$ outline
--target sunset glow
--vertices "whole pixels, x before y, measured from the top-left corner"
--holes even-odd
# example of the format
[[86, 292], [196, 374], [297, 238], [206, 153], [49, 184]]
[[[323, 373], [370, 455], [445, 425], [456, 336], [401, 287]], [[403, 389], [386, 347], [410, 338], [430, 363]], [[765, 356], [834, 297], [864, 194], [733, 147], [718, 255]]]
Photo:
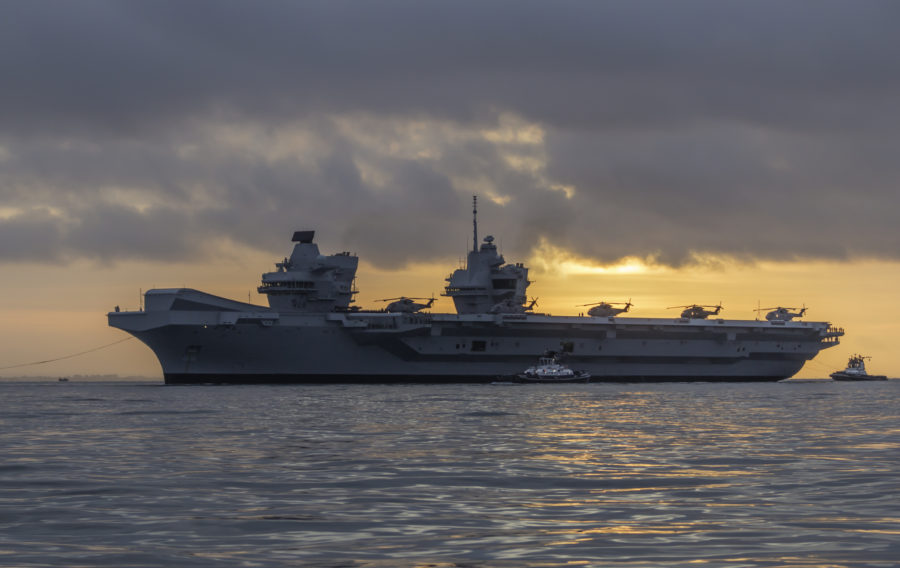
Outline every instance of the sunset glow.
[[[757, 307], [808, 306], [807, 320], [827, 320], [848, 330], [838, 349], [826, 350], [805, 366], [799, 377], [822, 377], [842, 366], [848, 353], [864, 352], [878, 355], [870, 366], [881, 373], [900, 373], [900, 354], [896, 353], [891, 340], [900, 314], [892, 283], [900, 279], [900, 264], [879, 262], [853, 263], [763, 263], [710, 267], [665, 268], [632, 259], [606, 266], [593, 265], [566, 251], [545, 244], [528, 259], [532, 284], [528, 294], [538, 300], [535, 311], [574, 316], [586, 309], [578, 306], [603, 300], [635, 303], [628, 314], [637, 317], [676, 317], [670, 306], [698, 303], [723, 304], [726, 319], [755, 319]], [[265, 299], [256, 292], [259, 275], [288, 250], [267, 252], [235, 249], [220, 257], [223, 261], [166, 266], [125, 263], [110, 267], [82, 263], [74, 267], [32, 266], [9, 276], [5, 286], [15, 294], [4, 296], [0, 304], [5, 314], [0, 331], [7, 339], [0, 347], [0, 359], [10, 365], [43, 360], [89, 349], [126, 337], [120, 331], [106, 327], [105, 313], [118, 305], [123, 309], [137, 309], [141, 300], [138, 294], [152, 287], [190, 287], [242, 301], [265, 304]], [[385, 305], [375, 300], [401, 295], [437, 298], [432, 311], [453, 312], [452, 302], [442, 294], [446, 277], [455, 266], [453, 262], [411, 265], [401, 270], [380, 270], [363, 259], [359, 271], [357, 304], [366, 309], [382, 309]], [[149, 349], [134, 340], [99, 352], [63, 362], [1, 371], [0, 376], [75, 374], [114, 374], [159, 377], [158, 364]], [[54, 292], [59, 281], [66, 281], [67, 294], [61, 295]], [[79, 298], [79, 306], [71, 306], [72, 298]]]

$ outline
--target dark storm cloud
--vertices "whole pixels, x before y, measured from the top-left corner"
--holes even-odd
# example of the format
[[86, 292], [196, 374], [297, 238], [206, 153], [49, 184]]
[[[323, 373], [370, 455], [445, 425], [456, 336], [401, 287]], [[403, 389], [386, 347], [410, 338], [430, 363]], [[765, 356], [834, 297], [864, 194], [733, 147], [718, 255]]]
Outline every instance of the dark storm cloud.
[[[468, 194], [483, 187], [510, 198], [504, 207], [482, 200], [482, 227], [504, 237], [506, 256], [521, 258], [542, 238], [600, 260], [648, 254], [677, 265], [700, 251], [751, 259], [898, 257], [900, 236], [890, 213], [900, 206], [900, 166], [895, 156], [900, 123], [900, 36], [894, 32], [900, 9], [894, 2], [240, 2], [19, 2], [0, 5], [0, 258], [191, 259], [225, 239], [280, 252], [292, 229], [317, 226], [325, 248], [350, 248], [390, 267], [412, 260], [457, 256], [468, 233]], [[509, 115], [544, 130], [544, 139], [519, 141], [473, 135], [502, 126]], [[283, 132], [298, 133], [309, 146], [308, 156], [274, 150]], [[393, 145], [420, 143], [410, 130], [424, 125], [423, 153], [393, 150]], [[225, 140], [229, 131], [252, 132], [239, 142]], [[575, 190], [570, 200], [560, 186]]]

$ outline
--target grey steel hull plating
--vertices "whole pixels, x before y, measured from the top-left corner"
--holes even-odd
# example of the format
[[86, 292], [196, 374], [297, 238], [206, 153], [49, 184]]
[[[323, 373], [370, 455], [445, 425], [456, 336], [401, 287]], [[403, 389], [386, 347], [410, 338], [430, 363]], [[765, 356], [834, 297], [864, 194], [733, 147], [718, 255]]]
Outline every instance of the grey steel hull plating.
[[732, 320], [692, 320], [649, 318], [602, 318], [532, 315], [527, 316], [427, 314], [392, 314], [377, 312], [310, 314], [279, 314], [266, 308], [233, 302], [191, 290], [172, 290], [172, 296], [183, 302], [157, 303], [146, 311], [109, 313], [109, 324], [132, 333], [151, 348], [159, 360], [167, 384], [227, 383], [432, 382], [488, 382], [520, 373], [547, 350], [565, 351], [567, 365], [590, 372], [593, 381], [776, 381], [793, 376], [822, 349], [836, 345], [839, 332], [823, 322], [779, 322]]

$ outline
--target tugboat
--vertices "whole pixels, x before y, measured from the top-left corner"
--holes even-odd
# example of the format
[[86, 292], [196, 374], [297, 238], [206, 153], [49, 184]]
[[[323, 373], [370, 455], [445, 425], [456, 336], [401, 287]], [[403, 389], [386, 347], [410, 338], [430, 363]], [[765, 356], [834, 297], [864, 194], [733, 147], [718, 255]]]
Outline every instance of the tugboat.
[[865, 365], [865, 359], [869, 359], [872, 357], [855, 354], [850, 357], [846, 369], [833, 373], [830, 375], [833, 380], [844, 381], [862, 381], [887, 380], [887, 377], [883, 375], [869, 375], [866, 370]]
[[549, 352], [538, 359], [538, 364], [530, 367], [516, 376], [518, 382], [535, 383], [559, 383], [588, 382], [592, 376], [588, 372], [581, 370], [572, 370], [561, 362], [559, 356], [553, 352]]

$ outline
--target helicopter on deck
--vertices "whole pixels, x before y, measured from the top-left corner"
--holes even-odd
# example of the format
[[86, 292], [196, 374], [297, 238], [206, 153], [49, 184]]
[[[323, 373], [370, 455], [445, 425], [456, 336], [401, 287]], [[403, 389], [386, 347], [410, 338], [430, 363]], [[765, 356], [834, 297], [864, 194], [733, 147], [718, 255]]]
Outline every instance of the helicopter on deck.
[[[610, 303], [601, 301], [599, 302], [579, 305], [576, 307], [594, 306], [587, 311], [589, 317], [610, 317], [615, 316], [621, 313], [628, 312], [629, 308], [633, 305], [630, 298], [628, 302], [614, 302]], [[620, 309], [614, 306], [625, 306]]]
[[[385, 309], [386, 312], [393, 313], [415, 313], [423, 309], [430, 308], [435, 300], [435, 297], [427, 298], [420, 298], [398, 297], [396, 298], [381, 299], [374, 301], [387, 302], [391, 302]], [[427, 300], [427, 303], [418, 303], [414, 300]]]
[[537, 298], [532, 298], [530, 304], [526, 305], [517, 304], [513, 299], [506, 299], [498, 303], [491, 307], [490, 313], [495, 314], [510, 314], [523, 313], [528, 311], [532, 311], [537, 302]]
[[[676, 306], [670, 307], [667, 309], [685, 308], [681, 314], [681, 318], [692, 319], [705, 319], [711, 315], [717, 315], [723, 308], [721, 304], [715, 305], [695, 305], [697, 304], [682, 306]], [[708, 310], [704, 308], [715, 308], [712, 310]]]
[[795, 310], [798, 308], [786, 307], [782, 307], [758, 308], [754, 311], [760, 312], [770, 310], [766, 315], [766, 320], [771, 321], [790, 321], [796, 317], [802, 317], [807, 309], [804, 305], [799, 312], [791, 312], [788, 310]]

